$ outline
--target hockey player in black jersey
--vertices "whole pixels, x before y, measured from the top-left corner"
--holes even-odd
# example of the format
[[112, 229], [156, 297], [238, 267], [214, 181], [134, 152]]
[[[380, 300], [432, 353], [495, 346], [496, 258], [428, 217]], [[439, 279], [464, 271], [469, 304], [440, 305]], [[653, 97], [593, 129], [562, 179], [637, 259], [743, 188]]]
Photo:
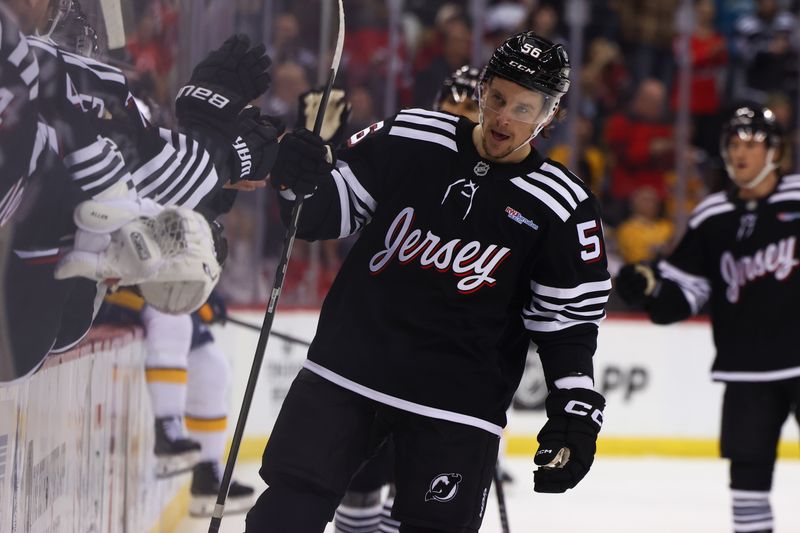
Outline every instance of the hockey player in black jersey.
[[540, 446], [535, 455], [534, 489], [539, 492], [562, 492], [575, 486], [587, 473], [593, 461], [605, 401], [593, 388], [593, 353], [611, 283], [607, 272], [598, 204], [587, 187], [566, 168], [542, 157], [529, 143], [552, 118], [568, 86], [569, 63], [564, 48], [527, 32], [510, 38], [496, 50], [485, 71], [480, 90], [481, 124], [444, 113], [410, 108], [351, 137], [335, 163], [328, 162], [322, 141], [306, 130], [284, 136], [272, 176], [286, 214], [297, 194], [307, 196], [297, 236], [306, 239], [326, 239], [360, 233], [325, 301], [309, 357], [291, 387], [264, 452], [261, 474], [269, 486], [247, 516], [247, 532], [323, 532], [355, 471], [390, 434], [394, 443], [397, 492], [393, 514], [404, 532], [476, 532], [482, 521], [506, 410], [521, 378], [529, 340], [537, 343], [550, 390], [547, 402], [548, 421], [539, 433]]
[[776, 165], [781, 149], [781, 132], [770, 109], [749, 103], [736, 108], [725, 123], [721, 139], [721, 151], [733, 188], [708, 196], [692, 212], [686, 233], [673, 253], [653, 267], [645, 264], [625, 264], [615, 281], [618, 293], [628, 303], [642, 306], [656, 324], [668, 324], [688, 318], [709, 302], [716, 354], [711, 373], [712, 379], [725, 383], [722, 413], [721, 455], [729, 459], [734, 532], [772, 533], [773, 518], [769, 500], [777, 446], [782, 426], [791, 412], [800, 423], [800, 356], [796, 348], [796, 305], [800, 290], [800, 275], [798, 271], [797, 237], [800, 232], [800, 175], [781, 176]]

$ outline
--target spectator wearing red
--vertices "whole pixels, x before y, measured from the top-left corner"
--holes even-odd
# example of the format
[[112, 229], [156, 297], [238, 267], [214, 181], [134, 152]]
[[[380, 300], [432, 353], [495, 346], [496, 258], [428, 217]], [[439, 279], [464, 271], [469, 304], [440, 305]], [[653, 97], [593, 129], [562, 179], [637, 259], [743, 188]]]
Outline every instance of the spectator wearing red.
[[[721, 110], [722, 94], [722, 78], [729, 62], [726, 39], [716, 29], [714, 23], [716, 15], [714, 0], [694, 0], [695, 28], [690, 37], [690, 59], [691, 68], [690, 95], [690, 110], [694, 127], [693, 144], [701, 148], [707, 153], [713, 155], [719, 152], [718, 142], [721, 126], [719, 115]], [[678, 110], [678, 91], [679, 81], [676, 76], [673, 85], [671, 104], [673, 110]]]
[[628, 111], [617, 112], [610, 117], [606, 126], [604, 137], [611, 155], [611, 183], [610, 192], [613, 200], [626, 203], [634, 190], [645, 185], [651, 186], [663, 201], [667, 195], [666, 174], [674, 165], [674, 150], [673, 127], [666, 115], [666, 90], [663, 83], [655, 79], [645, 79], [638, 86], [632, 103]]

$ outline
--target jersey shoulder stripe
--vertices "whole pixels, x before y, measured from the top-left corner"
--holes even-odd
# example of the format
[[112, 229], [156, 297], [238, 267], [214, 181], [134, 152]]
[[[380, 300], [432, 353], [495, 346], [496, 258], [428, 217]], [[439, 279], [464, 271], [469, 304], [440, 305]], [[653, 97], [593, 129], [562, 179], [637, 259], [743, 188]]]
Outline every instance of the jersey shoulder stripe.
[[579, 204], [588, 199], [591, 194], [582, 185], [577, 177], [563, 167], [558, 167], [545, 161], [538, 169], [524, 176], [516, 177], [510, 180], [513, 184], [536, 198], [551, 210], [562, 222], [566, 222], [577, 209]]
[[443, 113], [434, 112], [418, 109], [401, 111], [394, 119], [388, 135], [401, 137], [441, 145], [453, 151], [458, 152], [456, 140], [455, 124], [450, 118], [455, 118]]
[[735, 205], [729, 201], [725, 192], [719, 192], [711, 195], [706, 198], [697, 205], [690, 216], [688, 224], [690, 228], [694, 229], [698, 227], [705, 221], [712, 217], [733, 211], [736, 209]]
[[798, 174], [784, 176], [774, 193], [768, 198], [767, 203], [771, 204], [780, 202], [791, 201], [800, 201], [800, 175]]

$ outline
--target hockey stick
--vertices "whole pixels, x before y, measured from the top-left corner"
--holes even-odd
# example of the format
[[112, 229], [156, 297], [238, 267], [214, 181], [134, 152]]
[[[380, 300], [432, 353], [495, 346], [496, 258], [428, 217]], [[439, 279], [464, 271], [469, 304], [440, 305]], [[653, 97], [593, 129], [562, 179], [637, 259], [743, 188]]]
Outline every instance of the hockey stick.
[[[249, 412], [275, 314], [276, 307], [281, 293], [303, 203], [304, 197], [300, 194], [296, 199], [292, 212], [290, 224], [285, 235], [281, 258], [277, 269], [275, 279], [262, 325], [252, 366], [225, 468], [209, 528], [209, 533], [218, 533], [237, 455], [243, 436], [244, 429]], [[327, 82], [317, 114], [314, 126], [314, 133], [319, 134], [334, 80], [338, 71], [343, 47], [344, 33], [344, 10], [342, 0], [338, 0], [339, 24], [335, 51]]]
[[495, 489], [498, 503], [498, 507], [501, 525], [502, 533], [510, 533], [508, 518], [503, 485], [503, 482], [500, 475], [498, 466], [496, 464], [493, 476], [494, 477]]
[[[287, 342], [307, 347], [310, 347], [310, 343], [304, 340], [282, 333], [274, 331], [269, 331], [271, 336]], [[225, 323], [230, 323], [249, 329], [257, 331], [261, 331], [261, 326], [229, 317], [228, 316]]]

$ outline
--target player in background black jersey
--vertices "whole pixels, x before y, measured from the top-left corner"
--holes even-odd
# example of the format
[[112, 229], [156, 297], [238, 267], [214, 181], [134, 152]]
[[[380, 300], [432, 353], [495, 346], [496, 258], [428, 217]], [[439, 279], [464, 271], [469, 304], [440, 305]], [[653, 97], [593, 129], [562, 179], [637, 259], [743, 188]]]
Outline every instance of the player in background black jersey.
[[800, 279], [797, 240], [800, 230], [800, 175], [781, 176], [777, 165], [781, 148], [781, 133], [771, 109], [746, 103], [735, 109], [724, 124], [720, 150], [733, 185], [730, 190], [710, 195], [693, 210], [685, 235], [671, 255], [654, 266], [643, 264], [624, 265], [616, 279], [616, 289], [626, 302], [643, 307], [654, 323], [667, 324], [689, 318], [709, 302], [716, 353], [711, 374], [713, 380], [726, 383], [722, 410], [721, 455], [729, 459], [734, 532], [772, 533], [773, 517], [769, 500], [780, 429], [791, 412], [800, 423], [800, 354], [797, 350], [797, 302], [800, 295]]
[[492, 56], [480, 86], [480, 124], [445, 113], [415, 109], [405, 110], [353, 136], [334, 164], [327, 161], [328, 149], [318, 137], [303, 129], [284, 136], [272, 176], [286, 217], [297, 194], [307, 196], [297, 236], [306, 239], [326, 239], [360, 232], [323, 305], [317, 332], [304, 365], [290, 389], [269, 439], [260, 473], [269, 486], [248, 514], [246, 531], [320, 533], [332, 518], [354, 472], [390, 435], [395, 445], [396, 496], [393, 517], [401, 522], [400, 532], [475, 532], [482, 521], [507, 407], [521, 377], [530, 340], [537, 344], [550, 392], [547, 402], [548, 421], [539, 433], [540, 446], [535, 455], [534, 489], [539, 492], [564, 492], [584, 478], [593, 461], [605, 401], [593, 388], [593, 354], [611, 283], [606, 268], [598, 202], [577, 176], [537, 153], [529, 142], [551, 121], [568, 86], [569, 63], [565, 49], [529, 32], [510, 37]]

